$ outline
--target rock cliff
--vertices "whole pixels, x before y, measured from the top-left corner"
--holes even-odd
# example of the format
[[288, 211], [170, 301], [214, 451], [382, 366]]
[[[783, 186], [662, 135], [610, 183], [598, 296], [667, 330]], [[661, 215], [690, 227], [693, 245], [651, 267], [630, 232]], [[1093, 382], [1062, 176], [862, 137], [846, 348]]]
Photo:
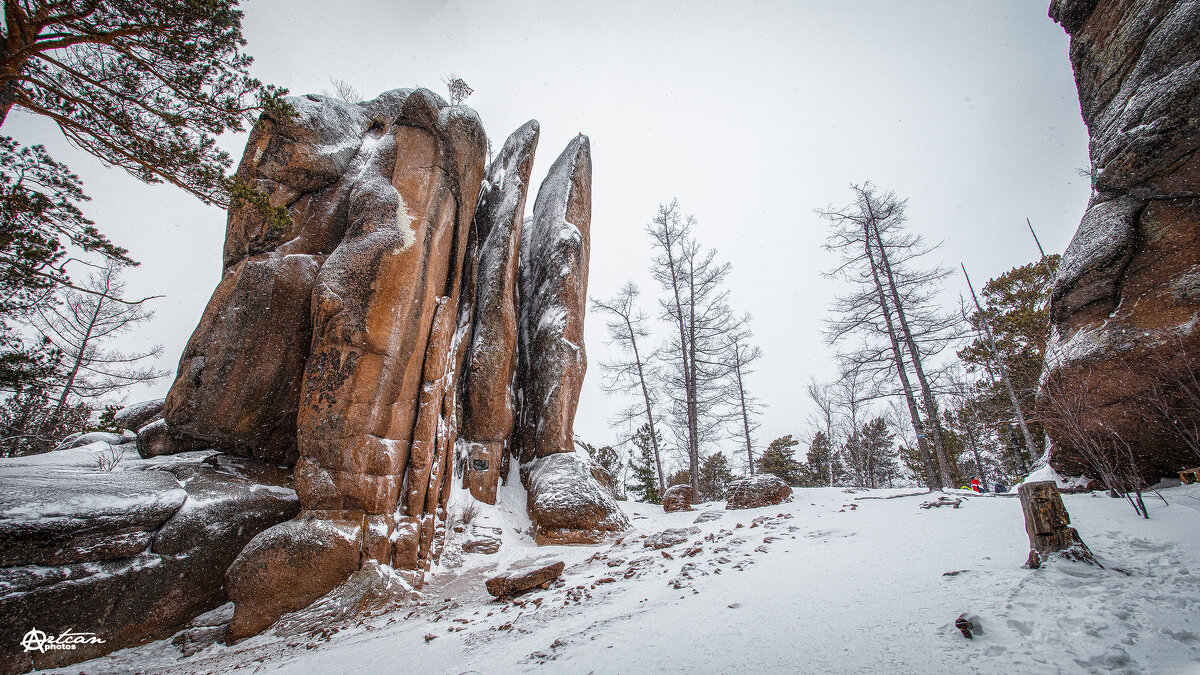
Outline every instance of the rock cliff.
[[[1200, 308], [1200, 106], [1200, 5], [1186, 0], [1054, 0], [1049, 13], [1071, 36], [1070, 51], [1083, 117], [1089, 132], [1093, 193], [1076, 234], [1065, 253], [1055, 281], [1051, 305], [1052, 327], [1039, 405], [1054, 446], [1051, 461], [1062, 472], [1095, 474], [1097, 460], [1149, 482], [1200, 460], [1194, 449], [1200, 422], [1200, 331], [1195, 330]], [[1081, 425], [1069, 422], [1072, 413], [1083, 413]]]

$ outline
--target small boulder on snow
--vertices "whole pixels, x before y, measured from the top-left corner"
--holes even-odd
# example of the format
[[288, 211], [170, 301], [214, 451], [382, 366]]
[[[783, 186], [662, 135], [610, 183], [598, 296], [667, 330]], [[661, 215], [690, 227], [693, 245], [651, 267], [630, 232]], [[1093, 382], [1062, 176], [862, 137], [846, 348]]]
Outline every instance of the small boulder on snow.
[[80, 447], [94, 443], [101, 442], [111, 445], [119, 445], [127, 441], [123, 435], [109, 432], [98, 432], [100, 431], [80, 434], [73, 434], [62, 441], [59, 445], [54, 448], [55, 451]]
[[690, 486], [686, 485], [676, 485], [667, 489], [662, 498], [662, 505], [665, 512], [692, 511], [693, 492]]
[[488, 579], [485, 583], [488, 593], [495, 597], [505, 597], [539, 586], [547, 584], [560, 576], [565, 566], [564, 561], [556, 561], [547, 565], [518, 571]]
[[613, 497], [594, 476], [591, 467], [592, 463], [575, 453], [558, 453], [533, 461], [529, 467], [522, 467], [523, 482], [527, 483], [529, 515], [535, 526], [535, 539], [540, 544], [593, 544], [602, 541], [605, 537], [628, 529], [629, 521]]
[[643, 543], [644, 548], [648, 548], [654, 550], [659, 550], [671, 547], [687, 541], [692, 536], [701, 532], [700, 528], [694, 526], [687, 528], [673, 528], [667, 529], [649, 536]]
[[760, 474], [731, 482], [728, 489], [727, 509], [744, 509], [774, 505], [792, 501], [792, 488], [783, 480], [772, 474]]

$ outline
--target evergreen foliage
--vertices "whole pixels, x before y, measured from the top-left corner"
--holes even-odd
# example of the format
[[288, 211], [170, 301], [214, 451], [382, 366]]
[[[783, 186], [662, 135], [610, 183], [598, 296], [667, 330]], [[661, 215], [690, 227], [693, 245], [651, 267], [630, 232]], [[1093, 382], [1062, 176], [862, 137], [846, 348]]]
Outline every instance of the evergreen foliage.
[[798, 441], [790, 434], [773, 440], [757, 459], [757, 472], [773, 474], [791, 485], [798, 485], [803, 481], [802, 464], [794, 458], [794, 452], [793, 448], [799, 445]]

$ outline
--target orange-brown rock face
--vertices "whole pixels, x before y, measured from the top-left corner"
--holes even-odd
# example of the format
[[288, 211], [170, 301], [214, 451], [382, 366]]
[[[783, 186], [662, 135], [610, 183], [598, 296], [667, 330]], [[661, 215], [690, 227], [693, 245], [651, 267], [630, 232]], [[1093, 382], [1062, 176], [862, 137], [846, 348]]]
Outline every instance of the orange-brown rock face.
[[1200, 460], [1189, 448], [1200, 425], [1200, 389], [1195, 384], [1200, 367], [1200, 331], [1195, 330], [1200, 312], [1200, 120], [1195, 103], [1200, 99], [1200, 41], [1200, 5], [1182, 0], [1156, 0], [1134, 3], [1123, 0], [1054, 0], [1050, 13], [1071, 35], [1071, 54], [1084, 118], [1089, 130], [1094, 193], [1076, 235], [1065, 253], [1056, 278], [1052, 302], [1052, 331], [1038, 404], [1054, 444], [1051, 461], [1063, 473], [1097, 475], [1097, 463], [1152, 481]]
[[346, 227], [345, 201], [352, 183], [344, 176], [372, 120], [362, 106], [314, 96], [291, 99], [296, 117], [283, 123], [264, 116], [253, 130], [237, 174], [238, 181], [268, 196], [271, 206], [288, 208], [293, 223], [285, 227], [273, 223], [266, 213], [246, 200], [236, 200], [229, 213], [224, 254], [225, 272], [181, 358], [178, 374], [165, 403], [164, 415], [174, 432], [207, 442], [218, 449], [288, 465], [296, 463], [296, 420], [301, 381], [312, 335], [310, 312], [311, 291], [324, 258], [339, 244]]
[[[273, 622], [284, 611], [306, 605], [346, 579], [340, 561], [331, 575], [304, 569], [340, 552], [348, 529], [314, 523], [358, 523], [354, 532], [355, 565], [372, 560], [409, 569], [427, 569], [439, 553], [455, 437], [456, 379], [465, 337], [456, 321], [466, 243], [483, 171], [486, 140], [477, 116], [466, 107], [450, 106], [429, 91], [418, 90], [402, 96], [388, 94], [360, 107], [374, 114], [341, 178], [343, 200], [323, 211], [345, 219], [341, 240], [323, 261], [311, 289], [312, 341], [304, 365], [295, 424], [299, 457], [295, 467], [295, 485], [304, 511], [298, 519], [264, 532], [229, 571], [239, 634], [250, 634]], [[281, 584], [268, 572], [299, 540], [311, 554], [281, 569], [288, 583]], [[291, 598], [275, 598], [287, 586], [296, 586]], [[302, 155], [308, 143], [298, 141], [295, 153]]]
[[[441, 554], [456, 456], [466, 485], [477, 499], [494, 503], [503, 468], [519, 453], [539, 543], [592, 543], [628, 527], [599, 468], [571, 452], [573, 419], [586, 364], [582, 338], [587, 279], [590, 208], [590, 160], [586, 136], [573, 140], [541, 186], [531, 226], [522, 220], [539, 127], [534, 120], [517, 129], [485, 174], [486, 137], [475, 113], [424, 90], [394, 90], [366, 103], [351, 104], [322, 97], [289, 99], [297, 114], [284, 122], [263, 117], [252, 133], [238, 176], [247, 193], [231, 209], [224, 251], [225, 273], [183, 357], [156, 436], [145, 435], [148, 452], [174, 452], [198, 442], [292, 466], [301, 515], [259, 533], [229, 567], [225, 579], [235, 606], [231, 639], [249, 636], [333, 590], [359, 569], [401, 570], [415, 587]], [[396, 583], [373, 572], [362, 583]], [[518, 388], [526, 403], [515, 411]]]
[[521, 398], [514, 436], [515, 450], [523, 463], [558, 453], [573, 451], [573, 420], [586, 369], [583, 330], [587, 293], [591, 205], [591, 164], [589, 139], [581, 134], [573, 139], [551, 168], [538, 193], [531, 218], [522, 232], [520, 276], [520, 353], [517, 383]]
[[519, 248], [530, 175], [539, 134], [539, 124], [532, 119], [513, 133], [488, 168], [475, 213], [469, 250], [465, 295], [460, 314], [472, 327], [472, 336], [462, 376], [463, 399], [460, 438], [467, 456], [464, 480], [475, 499], [494, 505], [514, 420], [514, 381], [516, 373], [518, 339], [517, 316], [517, 281]]

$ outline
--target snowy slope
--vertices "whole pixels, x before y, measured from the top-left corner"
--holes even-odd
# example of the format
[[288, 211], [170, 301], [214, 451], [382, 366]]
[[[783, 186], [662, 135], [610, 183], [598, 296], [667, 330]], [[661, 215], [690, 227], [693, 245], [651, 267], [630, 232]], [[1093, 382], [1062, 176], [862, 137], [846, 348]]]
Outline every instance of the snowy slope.
[[[787, 672], [1108, 672], [1200, 673], [1200, 485], [1164, 489], [1169, 506], [1152, 496], [1150, 521], [1139, 519], [1127, 503], [1095, 493], [1064, 497], [1073, 522], [1106, 569], [1059, 561], [1034, 572], [1021, 567], [1029, 548], [1017, 498], [967, 494], [960, 508], [919, 509], [927, 494], [881, 499], [907, 491], [797, 490], [792, 504], [726, 513], [720, 504], [703, 505], [695, 512], [664, 514], [660, 507], [622, 502], [637, 528], [618, 544], [593, 547], [532, 547], [519, 532], [506, 531], [502, 566], [535, 559], [565, 559], [563, 585], [505, 602], [493, 601], [482, 588], [498, 556], [469, 555], [427, 585], [422, 606], [404, 607], [310, 638], [260, 636], [231, 647], [215, 645], [185, 659], [168, 639], [71, 668], [87, 672], [224, 672], [247, 666], [257, 673], [502, 672], [632, 673]], [[709, 511], [687, 542], [660, 551], [644, 547], [645, 537], [669, 528], [685, 528]], [[969, 642], [952, 626], [962, 612], [980, 616], [983, 633]], [[483, 517], [503, 521], [503, 507]]]

